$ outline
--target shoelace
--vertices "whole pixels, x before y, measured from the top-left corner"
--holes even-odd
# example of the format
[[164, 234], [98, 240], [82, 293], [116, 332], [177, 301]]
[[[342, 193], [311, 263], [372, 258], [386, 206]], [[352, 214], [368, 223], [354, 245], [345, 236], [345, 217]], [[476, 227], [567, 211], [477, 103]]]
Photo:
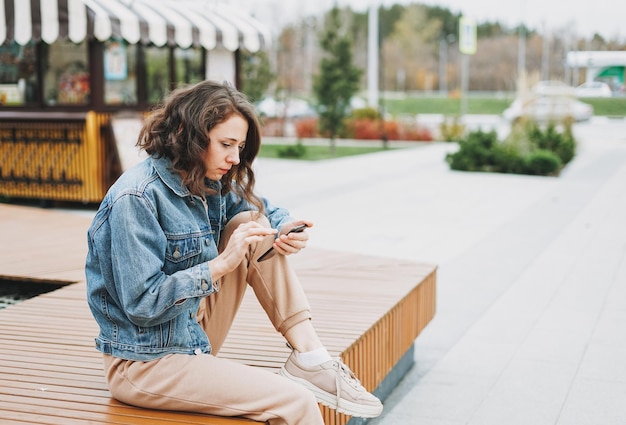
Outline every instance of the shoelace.
[[[357, 388], [361, 385], [359, 380], [347, 365], [345, 365], [341, 359], [337, 357], [333, 359], [333, 365], [336, 371], [336, 401], [337, 407], [339, 407], [341, 399], [341, 382], [342, 376], [346, 378], [347, 382], [355, 388]], [[339, 414], [339, 410], [337, 409], [335, 412], [335, 419], [338, 423]]]
[[[347, 365], [344, 364], [340, 357], [333, 358], [333, 364], [337, 372], [336, 376], [337, 402], [338, 406], [341, 396], [341, 378], [345, 377], [349, 384], [353, 386], [356, 389], [364, 389], [362, 386], [360, 381]], [[288, 341], [286, 345], [290, 350], [295, 350]]]
[[336, 377], [337, 399], [337, 403], [339, 403], [341, 396], [341, 378], [345, 377], [349, 384], [353, 386], [356, 389], [362, 388], [360, 381], [351, 370], [348, 366], [344, 364], [340, 358], [335, 358], [334, 363], [337, 372]]

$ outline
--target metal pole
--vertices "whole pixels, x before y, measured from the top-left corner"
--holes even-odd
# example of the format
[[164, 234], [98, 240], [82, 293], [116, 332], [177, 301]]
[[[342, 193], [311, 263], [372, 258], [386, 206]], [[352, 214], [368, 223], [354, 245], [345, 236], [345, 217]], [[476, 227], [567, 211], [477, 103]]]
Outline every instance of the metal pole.
[[527, 88], [526, 87], [526, 38], [524, 20], [524, 0], [522, 0], [521, 5], [521, 20], [518, 31], [518, 93], [525, 93]]
[[468, 93], [469, 73], [469, 54], [461, 54], [461, 74], [461, 100], [460, 115], [463, 116], [467, 113], [467, 97]]
[[447, 52], [448, 48], [447, 45], [448, 43], [446, 37], [441, 37], [439, 45], [439, 58], [440, 64], [439, 75], [439, 89], [441, 94], [443, 95], [447, 94], [448, 89], [447, 84]]
[[368, 105], [373, 108], [377, 109], [379, 105], [379, 89], [378, 85], [379, 75], [379, 57], [378, 34], [378, 5], [374, 6], [370, 6], [368, 14], [368, 70], [367, 74], [368, 88]]
[[542, 66], [541, 68], [542, 80], [550, 80], [550, 68], [549, 64], [550, 58], [550, 36], [548, 31], [547, 26], [544, 21], [543, 27], [542, 44]]

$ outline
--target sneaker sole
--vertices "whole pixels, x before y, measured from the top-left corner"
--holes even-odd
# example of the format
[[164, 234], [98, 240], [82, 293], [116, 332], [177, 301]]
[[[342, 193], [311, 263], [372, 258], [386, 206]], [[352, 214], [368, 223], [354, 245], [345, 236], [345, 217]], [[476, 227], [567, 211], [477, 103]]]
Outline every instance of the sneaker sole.
[[348, 415], [364, 418], [374, 418], [380, 416], [383, 410], [382, 404], [379, 406], [370, 406], [358, 404], [341, 398], [338, 405], [336, 395], [327, 392], [317, 387], [306, 380], [293, 376], [283, 368], [280, 368], [279, 374], [284, 377], [302, 385], [311, 391], [315, 396], [318, 402], [339, 412]]

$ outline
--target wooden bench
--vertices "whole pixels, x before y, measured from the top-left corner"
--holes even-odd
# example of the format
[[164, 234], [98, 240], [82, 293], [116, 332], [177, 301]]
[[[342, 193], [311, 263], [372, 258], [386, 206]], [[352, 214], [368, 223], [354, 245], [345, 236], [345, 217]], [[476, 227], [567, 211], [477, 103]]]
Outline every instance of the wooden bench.
[[[90, 313], [85, 299], [84, 262], [86, 251], [86, 231], [91, 217], [74, 213], [0, 204], [0, 237], [3, 243], [3, 254], [0, 258], [0, 280], [29, 280], [43, 282], [68, 283], [65, 287], [0, 310], [0, 418], [2, 423], [73, 424], [160, 424], [171, 423], [233, 425], [256, 422], [243, 419], [214, 417], [182, 412], [159, 411], [128, 406], [111, 398], [103, 378], [101, 355], [95, 350], [93, 339], [97, 332], [97, 326]], [[413, 341], [435, 314], [436, 267], [431, 265], [308, 248], [291, 259], [310, 299], [316, 328], [332, 355], [340, 355], [361, 379], [365, 387], [384, 399], [413, 363]], [[220, 356], [277, 372], [289, 354], [282, 337], [274, 330], [252, 294], [247, 294]], [[348, 417], [321, 406], [326, 424], [357, 423]]]

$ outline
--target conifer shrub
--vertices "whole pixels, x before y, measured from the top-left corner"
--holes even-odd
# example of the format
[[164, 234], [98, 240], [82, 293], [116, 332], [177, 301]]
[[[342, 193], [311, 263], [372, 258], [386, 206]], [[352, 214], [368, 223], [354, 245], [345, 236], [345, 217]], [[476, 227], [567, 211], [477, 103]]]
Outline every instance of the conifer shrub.
[[495, 164], [495, 147], [498, 142], [495, 131], [485, 132], [480, 130], [468, 133], [466, 137], [459, 142], [459, 151], [447, 155], [447, 159], [452, 169], [463, 171], [493, 171], [492, 169]]
[[497, 164], [497, 168], [492, 171], [496, 172], [518, 174], [524, 174], [527, 165], [524, 157], [515, 146], [508, 144], [497, 144], [494, 149], [494, 163]]
[[534, 122], [529, 122], [528, 138], [540, 149], [551, 151], [557, 154], [564, 165], [568, 163], [574, 158], [576, 151], [576, 143], [572, 133], [571, 123], [565, 123], [561, 132], [555, 123], [549, 123], [544, 129]]
[[543, 149], [539, 149], [532, 152], [525, 158], [525, 174], [549, 176], [547, 175], [555, 175], [562, 167], [562, 163], [558, 155], [552, 151]]
[[551, 176], [558, 175], [562, 168], [574, 158], [576, 151], [576, 142], [571, 130], [571, 123], [565, 123], [559, 126], [551, 123], [543, 127], [532, 121], [524, 121], [515, 125], [507, 138], [501, 141], [497, 138], [495, 131], [487, 132], [480, 130], [471, 132], [459, 141], [459, 151], [447, 155], [446, 159], [451, 169], [462, 171], [477, 171]]

